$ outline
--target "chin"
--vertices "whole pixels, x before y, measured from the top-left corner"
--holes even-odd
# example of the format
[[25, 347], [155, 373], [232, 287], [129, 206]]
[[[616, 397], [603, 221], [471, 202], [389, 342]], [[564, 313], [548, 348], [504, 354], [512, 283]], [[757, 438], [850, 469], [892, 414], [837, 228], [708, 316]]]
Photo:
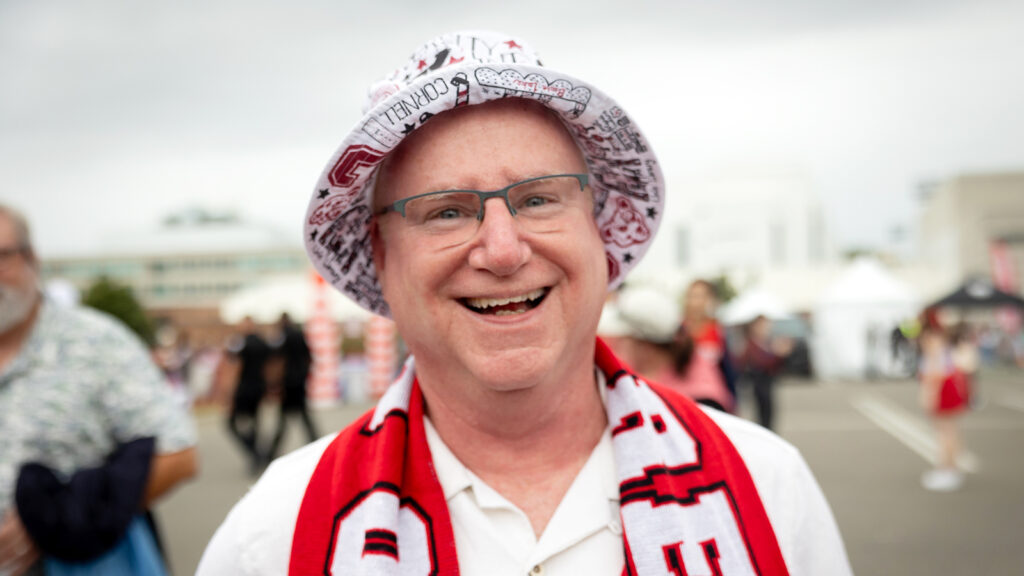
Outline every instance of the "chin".
[[486, 388], [495, 391], [511, 391], [528, 389], [536, 385], [545, 377], [553, 373], [557, 354], [557, 350], [547, 347], [525, 347], [509, 350], [505, 350], [478, 355], [472, 358], [467, 358], [464, 364], [472, 376]]

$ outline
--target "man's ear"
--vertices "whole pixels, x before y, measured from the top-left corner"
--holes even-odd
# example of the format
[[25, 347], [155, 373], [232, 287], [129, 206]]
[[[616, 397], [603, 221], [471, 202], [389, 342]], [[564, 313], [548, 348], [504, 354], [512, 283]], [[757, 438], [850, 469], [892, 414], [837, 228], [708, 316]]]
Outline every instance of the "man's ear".
[[384, 276], [386, 257], [385, 243], [381, 235], [379, 224], [376, 218], [373, 218], [370, 223], [370, 234], [372, 258], [377, 275], [377, 279], [383, 291], [384, 283]]

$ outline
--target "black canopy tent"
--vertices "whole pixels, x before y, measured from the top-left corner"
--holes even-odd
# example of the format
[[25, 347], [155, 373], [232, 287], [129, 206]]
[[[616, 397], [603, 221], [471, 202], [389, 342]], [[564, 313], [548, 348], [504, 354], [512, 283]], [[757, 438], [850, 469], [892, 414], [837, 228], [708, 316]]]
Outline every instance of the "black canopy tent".
[[951, 293], [930, 304], [928, 308], [945, 307], [976, 308], [995, 308], [1007, 306], [1013, 306], [1024, 309], [1024, 298], [995, 288], [987, 279], [974, 279], [968, 281]]

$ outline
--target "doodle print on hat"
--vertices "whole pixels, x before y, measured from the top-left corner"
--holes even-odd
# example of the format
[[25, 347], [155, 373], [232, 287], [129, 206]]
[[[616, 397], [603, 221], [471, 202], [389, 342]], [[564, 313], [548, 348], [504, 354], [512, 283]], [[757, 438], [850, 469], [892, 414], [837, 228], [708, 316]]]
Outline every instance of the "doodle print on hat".
[[607, 243], [613, 243], [618, 246], [625, 248], [643, 243], [650, 239], [651, 234], [645, 223], [644, 218], [633, 206], [632, 202], [626, 197], [617, 197], [614, 202], [615, 209], [610, 220], [601, 230], [602, 239]]
[[460, 106], [471, 106], [502, 98], [526, 98], [538, 101], [558, 114], [584, 154], [595, 202], [595, 218], [605, 244], [609, 267], [609, 289], [619, 284], [646, 251], [658, 227], [664, 199], [664, 183], [659, 163], [639, 128], [618, 103], [588, 82], [543, 66], [537, 54], [523, 40], [494, 32], [466, 32], [443, 35], [420, 47], [403, 66], [370, 87], [364, 116], [340, 145], [318, 181], [307, 211], [305, 226], [306, 250], [320, 274], [361, 306], [379, 315], [391, 315], [380, 289], [369, 242], [372, 196], [376, 170], [385, 157], [407, 136], [436, 115]]

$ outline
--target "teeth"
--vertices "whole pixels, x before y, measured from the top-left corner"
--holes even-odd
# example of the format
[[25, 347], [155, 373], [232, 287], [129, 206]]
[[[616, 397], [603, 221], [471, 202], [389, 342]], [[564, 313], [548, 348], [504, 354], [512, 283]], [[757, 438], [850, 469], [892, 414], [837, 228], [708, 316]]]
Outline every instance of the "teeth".
[[[536, 300], [545, 294], [543, 289], [538, 289], [525, 294], [508, 298], [499, 298], [495, 299], [485, 298], [468, 298], [466, 301], [469, 306], [479, 309], [483, 309], [510, 304]], [[512, 313], [510, 310], [508, 313]]]

